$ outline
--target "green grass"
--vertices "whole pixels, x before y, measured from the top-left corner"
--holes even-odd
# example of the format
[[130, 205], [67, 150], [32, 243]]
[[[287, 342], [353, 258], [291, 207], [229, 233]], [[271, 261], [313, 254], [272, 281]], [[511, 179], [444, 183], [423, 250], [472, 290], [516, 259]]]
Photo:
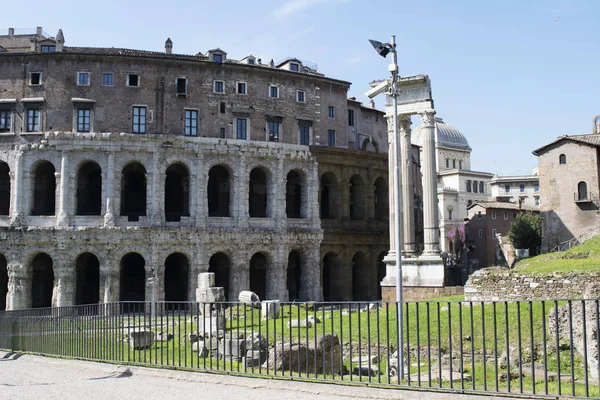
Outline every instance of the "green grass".
[[568, 272], [600, 272], [600, 235], [599, 235], [578, 246], [572, 248], [563, 252], [557, 252], [549, 253], [521, 260], [515, 266], [515, 271], [524, 274], [551, 274], [557, 272], [565, 273]]

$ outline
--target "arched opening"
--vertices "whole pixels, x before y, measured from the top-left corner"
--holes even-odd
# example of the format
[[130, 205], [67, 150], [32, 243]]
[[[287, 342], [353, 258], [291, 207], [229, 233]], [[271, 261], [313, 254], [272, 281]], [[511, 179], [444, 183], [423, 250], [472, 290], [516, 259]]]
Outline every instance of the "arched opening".
[[266, 280], [267, 264], [267, 260], [264, 254], [260, 253], [255, 253], [252, 257], [250, 261], [250, 290], [258, 295], [260, 300], [264, 300], [266, 292]]
[[377, 283], [377, 290], [378, 295], [377, 299], [382, 300], [382, 289], [381, 284], [382, 280], [386, 277], [387, 271], [386, 265], [383, 261], [387, 253], [386, 252], [382, 252], [378, 255], [377, 274], [378, 278]]
[[8, 292], [8, 278], [9, 280], [8, 274], [7, 261], [4, 255], [0, 254], [0, 311], [6, 310], [6, 304]]
[[224, 287], [225, 300], [229, 302], [229, 291], [230, 269], [231, 264], [229, 258], [223, 253], [220, 252], [215, 254], [210, 258], [209, 263], [209, 272], [215, 273], [215, 283], [216, 287]]
[[0, 162], [0, 215], [9, 215], [10, 211], [10, 168], [6, 162]]
[[211, 168], [209, 172], [208, 189], [208, 201], [209, 217], [230, 217], [230, 175], [227, 169], [222, 166], [216, 166]]
[[[120, 272], [120, 301], [125, 302], [145, 302], [145, 286], [146, 282], [145, 265], [145, 260], [139, 253], [128, 253], [121, 259]], [[144, 303], [133, 303], [124, 305], [124, 311], [138, 312], [144, 310]]]
[[323, 299], [326, 301], [337, 301], [344, 300], [340, 289], [340, 285], [337, 284], [336, 274], [339, 274], [340, 264], [339, 256], [335, 253], [331, 252], [326, 254], [323, 259], [322, 288], [323, 286]]
[[93, 254], [86, 252], [79, 256], [76, 261], [76, 296], [75, 305], [94, 304], [99, 303], [99, 283], [100, 279], [99, 266], [100, 266], [98, 258]]
[[337, 177], [331, 172], [327, 172], [322, 175], [320, 183], [320, 213], [321, 219], [333, 219], [337, 218], [337, 212], [338, 208], [337, 203]]
[[76, 208], [76, 215], [101, 215], [102, 197], [102, 172], [100, 166], [95, 162], [89, 161], [80, 166], [77, 176], [77, 186], [76, 193], [77, 197]]
[[351, 220], [363, 220], [365, 217], [365, 187], [363, 178], [359, 175], [353, 175], [350, 180], [349, 197], [349, 214]]
[[300, 299], [301, 277], [301, 271], [302, 267], [301, 262], [301, 256], [299, 252], [294, 250], [295, 251], [290, 252], [288, 257], [287, 272], [287, 287], [290, 301]]
[[369, 300], [370, 292], [370, 286], [369, 261], [365, 254], [361, 252], [357, 252], [352, 259], [352, 296], [354, 301], [362, 301]]
[[182, 216], [189, 216], [189, 174], [187, 169], [184, 165], [177, 163], [168, 167], [166, 172], [164, 202], [165, 212], [165, 221], [180, 221]]
[[389, 205], [388, 190], [386, 182], [381, 176], [375, 181], [374, 188], [374, 201], [375, 219], [381, 221], [388, 220], [389, 216]]
[[121, 216], [127, 216], [129, 221], [138, 221], [140, 216], [146, 216], [147, 189], [146, 170], [142, 164], [135, 162], [125, 166], [122, 172], [121, 189]]
[[564, 154], [560, 154], [559, 157], [559, 164], [566, 164], [567, 162], [566, 155]]
[[302, 218], [302, 180], [298, 172], [294, 171], [290, 171], [287, 175], [286, 186], [286, 214], [287, 218]]
[[52, 163], [47, 161], [43, 161], [38, 164], [33, 173], [33, 206], [31, 211], [31, 215], [55, 215], [55, 196], [56, 184], [55, 169]]
[[165, 299], [166, 302], [174, 302], [172, 303], [167, 303], [166, 308], [171, 310], [184, 309], [186, 308], [186, 302], [188, 298], [189, 263], [187, 257], [180, 253], [174, 253], [169, 255], [165, 261], [164, 281]]
[[31, 293], [32, 299], [32, 308], [38, 308], [51, 307], [54, 282], [53, 262], [51, 257], [45, 253], [41, 253], [36, 255], [32, 262], [32, 289]]
[[260, 168], [255, 168], [250, 172], [249, 183], [249, 216], [253, 218], [263, 218], [267, 217], [267, 178], [265, 172]]
[[588, 200], [588, 195], [587, 186], [586, 182], [582, 181], [580, 182], [579, 182], [577, 187], [578, 195], [578, 200]]

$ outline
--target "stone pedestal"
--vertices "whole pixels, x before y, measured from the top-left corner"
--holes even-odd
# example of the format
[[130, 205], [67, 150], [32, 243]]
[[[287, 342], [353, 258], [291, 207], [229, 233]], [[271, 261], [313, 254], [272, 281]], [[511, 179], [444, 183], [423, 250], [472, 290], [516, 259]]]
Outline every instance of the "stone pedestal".
[[442, 258], [438, 255], [428, 255], [424, 254], [416, 258], [403, 259], [403, 284], [408, 287], [412, 287], [416, 286], [421, 287], [444, 287], [444, 264]]

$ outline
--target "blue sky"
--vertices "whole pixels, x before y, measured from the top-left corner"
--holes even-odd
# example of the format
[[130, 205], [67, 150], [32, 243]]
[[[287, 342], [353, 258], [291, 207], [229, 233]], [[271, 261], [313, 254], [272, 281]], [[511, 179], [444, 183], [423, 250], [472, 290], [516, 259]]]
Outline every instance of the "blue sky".
[[[463, 132], [472, 147], [472, 169], [505, 175], [530, 173], [538, 161], [530, 152], [564, 134], [591, 133], [593, 116], [600, 113], [599, 51], [597, 19], [600, 15], [600, 0], [506, 0], [502, 1], [460, 0], [383, 1], [378, 0], [182, 1], [127, 1], [105, 0], [101, 4], [67, 0], [43, 1], [3, 3], [2, 28], [33, 28], [40, 25], [53, 36], [62, 27], [68, 46], [120, 47], [162, 51], [167, 36], [174, 41], [174, 52], [192, 54], [220, 46], [230, 58], [239, 59], [251, 54], [266, 62], [292, 56], [318, 64], [319, 71], [330, 77], [353, 82], [349, 94], [366, 103], [365, 95], [370, 81], [388, 77], [386, 60], [377, 55], [368, 42], [370, 38], [385, 42], [395, 33], [399, 49], [400, 75], [427, 74], [431, 78], [437, 115]], [[376, 105], [383, 109], [383, 99], [377, 99]], [[418, 124], [418, 118], [414, 118], [414, 129]]]

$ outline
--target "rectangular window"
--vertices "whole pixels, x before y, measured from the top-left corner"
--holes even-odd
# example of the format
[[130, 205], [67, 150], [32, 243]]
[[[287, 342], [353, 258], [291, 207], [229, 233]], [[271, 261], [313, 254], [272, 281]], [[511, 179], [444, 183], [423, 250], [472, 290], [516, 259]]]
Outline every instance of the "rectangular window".
[[519, 188], [520, 193], [521, 192], [524, 192], [525, 190], [525, 185], [523, 184], [521, 184]]
[[219, 54], [213, 54], [213, 62], [220, 63], [224, 62], [223, 61], [223, 55]]
[[478, 181], [473, 181], [473, 192], [476, 193], [478, 192]]
[[329, 106], [328, 109], [328, 117], [331, 118], [335, 118], [335, 108], [333, 106]]
[[102, 85], [105, 86], [111, 86], [114, 84], [113, 81], [113, 73], [103, 73], [102, 78]]
[[82, 86], [89, 86], [90, 84], [90, 73], [88, 72], [77, 72], [77, 85]]
[[147, 111], [146, 107], [142, 106], [133, 106], [133, 133], [142, 134], [146, 134], [146, 117]]
[[180, 96], [186, 96], [187, 94], [187, 79], [185, 78], [177, 78], [176, 82], [177, 90], [177, 95]]
[[38, 108], [31, 108], [26, 110], [26, 132], [38, 132], [40, 127], [40, 109]]
[[504, 220], [508, 220], [508, 211], [504, 211]]
[[491, 217], [492, 219], [496, 219], [496, 212], [497, 211], [493, 210], [491, 212]]
[[236, 127], [237, 127], [236, 131], [237, 139], [243, 139], [243, 140], [247, 139], [247, 119], [243, 118], [238, 118], [237, 120]]
[[224, 93], [224, 82], [222, 81], [214, 81], [214, 92], [217, 93]]
[[29, 84], [32, 85], [41, 85], [42, 83], [42, 73], [40, 72], [31, 72], [30, 75], [30, 80]]
[[139, 74], [133, 73], [128, 73], [127, 82], [127, 86], [132, 87], [139, 87], [140, 85], [140, 78]]
[[472, 184], [471, 180], [467, 180], [466, 183], [466, 190], [467, 192], [471, 192], [472, 191], [471, 187], [472, 189]]
[[295, 72], [299, 71], [299, 64], [295, 63], [290, 63], [290, 70], [293, 71], [297, 71]]
[[278, 88], [277, 86], [270, 86], [269, 93], [269, 97], [273, 98], [277, 98], [279, 97], [279, 93]]
[[301, 102], [304, 103], [305, 101], [305, 91], [303, 90], [298, 90], [297, 93], [297, 102]]
[[78, 109], [77, 110], [77, 132], [90, 132], [91, 120], [91, 110], [88, 108], [82, 109], [84, 108], [80, 108]]
[[250, 65], [254, 65], [255, 63], [254, 59], [248, 59], [248, 64]]
[[303, 145], [309, 145], [310, 141], [310, 126], [308, 125], [301, 125], [299, 126], [300, 140], [300, 144]]
[[224, 127], [221, 127], [219, 133], [219, 137], [221, 138], [225, 138], [226, 136], [226, 131]]
[[184, 132], [185, 136], [197, 136], [198, 130], [198, 110], [185, 110], [185, 127]]
[[247, 86], [245, 82], [238, 82], [237, 87], [237, 93], [240, 94], [247, 94]]
[[354, 126], [355, 124], [354, 114], [354, 110], [348, 110], [348, 125], [350, 126]]
[[510, 185], [506, 184], [508, 185], [505, 185], [505, 193], [509, 193], [510, 191]]
[[328, 130], [328, 145], [334, 147], [336, 144], [336, 134], [335, 130], [330, 130], [332, 129]]
[[379, 115], [376, 111], [375, 113], [375, 121], [378, 122], [379, 120]]
[[11, 126], [11, 121], [12, 111], [10, 110], [0, 110], [0, 133], [12, 132], [11, 131], [12, 125]]
[[275, 142], [279, 142], [280, 126], [280, 122], [270, 121], [268, 122], [269, 136], [269, 141]]
[[479, 192], [481, 193], [485, 193], [484, 187], [485, 189], [484, 182], [482, 181], [480, 181], [479, 186]]
[[55, 52], [56, 50], [56, 46], [54, 45], [42, 45], [41, 48], [41, 52], [45, 53], [48, 52]]
[[224, 102], [220, 102], [219, 107], [219, 111], [222, 115], [223, 114], [226, 112], [226, 103]]
[[534, 191], [537, 192], [539, 192], [539, 183], [536, 183], [534, 187]]
[[539, 206], [540, 204], [540, 198], [538, 197], [534, 197], [534, 202], [535, 206]]

